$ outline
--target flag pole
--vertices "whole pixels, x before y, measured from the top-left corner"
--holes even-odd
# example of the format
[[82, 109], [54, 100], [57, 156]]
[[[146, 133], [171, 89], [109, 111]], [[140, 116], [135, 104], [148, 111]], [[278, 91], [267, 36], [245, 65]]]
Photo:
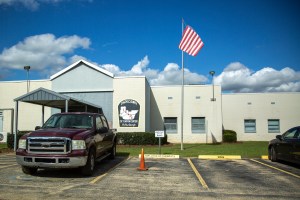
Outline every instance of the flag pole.
[[[184, 53], [182, 49], [182, 77], [181, 94], [181, 150], [184, 150], [183, 145], [183, 122], [184, 106]], [[182, 18], [182, 34], [183, 36], [184, 26], [184, 21]]]

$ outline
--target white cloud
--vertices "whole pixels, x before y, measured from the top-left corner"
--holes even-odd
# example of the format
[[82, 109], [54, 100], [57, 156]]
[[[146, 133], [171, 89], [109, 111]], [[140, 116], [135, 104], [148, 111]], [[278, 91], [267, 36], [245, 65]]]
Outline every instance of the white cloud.
[[25, 38], [25, 40], [7, 49], [4, 49], [0, 55], [0, 67], [6, 68], [21, 69], [26, 65], [34, 66], [34, 68], [38, 70], [42, 70], [51, 68], [55, 68], [59, 66], [63, 66], [69, 64], [66, 55], [72, 53], [79, 48], [88, 49], [91, 43], [89, 39], [84, 37], [83, 38], [76, 35], [70, 36], [66, 36], [57, 38], [52, 34], [43, 34], [41, 35], [37, 35]]
[[229, 64], [223, 71], [220, 75], [215, 77], [215, 83], [221, 85], [223, 91], [236, 92], [291, 92], [300, 91], [300, 72], [297, 72], [292, 69], [288, 67], [284, 68], [280, 70], [276, 70], [270, 67], [266, 67], [259, 70], [255, 72], [250, 70], [250, 69], [241, 63], [237, 62]]
[[[149, 68], [150, 60], [149, 62], [148, 56], [145, 56], [142, 60], [138, 61], [130, 70], [126, 71], [122, 71], [118, 66], [111, 64], [107, 64], [100, 66], [107, 70], [115, 74], [115, 76], [146, 76], [151, 86], [152, 85], [180, 85], [181, 83], [182, 72], [179, 66], [175, 63], [168, 63], [162, 72], [156, 69], [153, 69]], [[207, 81], [206, 77], [195, 73], [191, 73], [188, 69], [185, 69], [185, 83], [188, 84], [198, 84], [203, 83]]]
[[141, 75], [143, 74], [143, 70], [146, 69], [146, 68], [149, 64], [150, 62], [148, 58], [148, 56], [145, 56], [144, 58], [132, 67], [131, 71], [132, 73], [137, 75]]
[[[70, 1], [68, 0], [0, 0], [0, 5], [13, 7], [16, 6], [23, 6], [28, 9], [32, 11], [35, 11], [39, 9], [40, 4], [45, 3], [52, 4], [56, 4], [65, 1]], [[92, 2], [92, 0], [85, 0], [88, 2]]]
[[26, 8], [30, 10], [34, 10], [33, 11], [38, 9], [40, 4], [39, 3], [37, 0], [0, 0], [0, 5], [11, 6], [20, 6], [20, 5], [25, 7]]
[[[80, 37], [76, 35], [70, 36], [65, 36], [57, 38], [52, 34], [43, 34], [28, 37], [15, 45], [5, 49], [0, 54], [0, 65], [2, 72], [0, 79], [6, 76], [10, 73], [9, 69], [23, 69], [23, 66], [28, 65], [32, 66], [32, 69], [39, 70], [43, 77], [48, 77], [69, 65], [81, 59], [86, 60], [111, 72], [116, 76], [146, 76], [151, 85], [180, 85], [182, 74], [181, 67], [175, 63], [167, 63], [163, 70], [150, 68], [150, 61], [147, 55], [135, 64], [128, 70], [123, 70], [118, 66], [114, 64], [104, 64], [100, 65], [82, 56], [73, 53], [79, 48], [86, 49], [90, 48], [91, 42], [89, 38], [84, 37]], [[226, 67], [220, 75], [215, 75], [215, 84], [220, 84], [223, 91], [234, 92], [300, 92], [300, 71], [296, 71], [288, 67], [278, 70], [271, 67], [266, 67], [256, 71], [252, 71], [251, 69], [239, 62], [233, 62]], [[207, 77], [199, 74], [191, 72], [188, 68], [185, 68], [185, 84], [201, 84], [209, 82]]]

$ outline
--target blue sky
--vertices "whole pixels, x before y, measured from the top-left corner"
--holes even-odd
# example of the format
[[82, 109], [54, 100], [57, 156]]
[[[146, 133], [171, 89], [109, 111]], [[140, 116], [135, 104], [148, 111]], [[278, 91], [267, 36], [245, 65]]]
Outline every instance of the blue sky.
[[245, 0], [241, 1], [233, 0], [154, 0], [148, 1], [126, 0], [0, 0], [0, 81], [25, 80], [26, 74], [23, 68], [26, 64], [31, 66], [30, 79], [47, 79], [55, 73], [80, 59], [84, 59], [112, 72], [117, 76], [143, 75], [147, 77], [151, 85], [167, 85], [180, 84], [181, 52], [178, 47], [182, 32], [181, 22], [183, 17], [186, 24], [192, 26], [204, 42], [204, 46], [196, 57], [184, 55], [186, 84], [211, 84], [211, 78], [208, 71], [215, 70], [215, 83], [221, 85], [224, 92], [300, 92], [300, 2], [296, 0]]

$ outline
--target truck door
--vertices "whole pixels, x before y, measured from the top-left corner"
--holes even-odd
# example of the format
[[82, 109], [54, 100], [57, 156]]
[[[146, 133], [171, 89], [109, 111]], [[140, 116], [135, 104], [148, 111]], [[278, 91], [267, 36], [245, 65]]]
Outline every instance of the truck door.
[[112, 139], [113, 141], [113, 136], [114, 136], [108, 125], [106, 118], [103, 116], [101, 116], [101, 117], [103, 124], [104, 127], [107, 128], [107, 133], [106, 131], [104, 139], [105, 147], [107, 149], [111, 148], [113, 144]]
[[105, 133], [103, 133], [100, 131], [103, 126], [103, 123], [100, 117], [101, 116], [96, 116], [95, 123], [96, 121], [96, 133], [94, 138], [95, 138], [96, 147], [97, 151], [96, 149], [96, 155], [97, 153], [96, 157], [99, 157], [104, 151], [105, 153], [105, 143], [104, 139], [105, 137]]

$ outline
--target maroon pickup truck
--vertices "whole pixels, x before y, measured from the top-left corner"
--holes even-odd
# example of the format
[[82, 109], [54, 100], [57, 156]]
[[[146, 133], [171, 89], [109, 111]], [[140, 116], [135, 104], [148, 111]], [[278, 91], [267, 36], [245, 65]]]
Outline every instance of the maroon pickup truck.
[[16, 162], [22, 166], [22, 171], [26, 174], [35, 174], [39, 168], [80, 168], [83, 175], [92, 175], [95, 167], [95, 162], [103, 159], [107, 157], [114, 159], [116, 152], [116, 131], [109, 128], [107, 121], [104, 115], [95, 113], [59, 113], [51, 116], [42, 127], [36, 127], [36, 130], [25, 135], [20, 138], [18, 148], [16, 152]]

